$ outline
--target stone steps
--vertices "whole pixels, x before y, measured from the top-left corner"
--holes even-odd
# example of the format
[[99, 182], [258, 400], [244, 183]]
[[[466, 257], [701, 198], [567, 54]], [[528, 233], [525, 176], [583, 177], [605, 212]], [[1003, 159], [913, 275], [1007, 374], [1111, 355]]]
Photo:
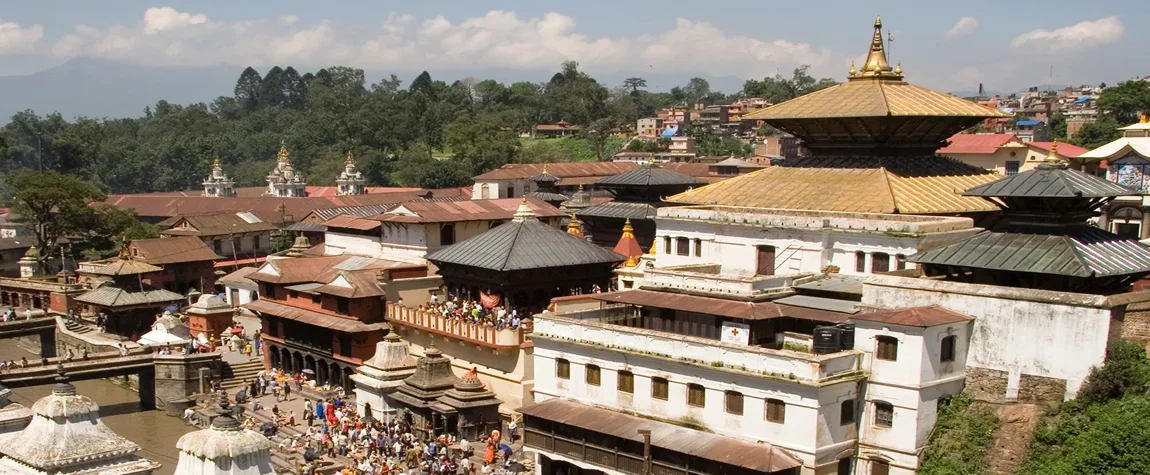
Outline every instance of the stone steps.
[[79, 334], [85, 334], [94, 331], [88, 326], [69, 321], [65, 324], [65, 328], [70, 331]]
[[259, 372], [263, 370], [262, 360], [256, 359], [241, 363], [230, 364], [231, 372], [231, 377], [222, 381], [222, 387], [229, 390], [237, 389], [246, 383], [256, 378]]

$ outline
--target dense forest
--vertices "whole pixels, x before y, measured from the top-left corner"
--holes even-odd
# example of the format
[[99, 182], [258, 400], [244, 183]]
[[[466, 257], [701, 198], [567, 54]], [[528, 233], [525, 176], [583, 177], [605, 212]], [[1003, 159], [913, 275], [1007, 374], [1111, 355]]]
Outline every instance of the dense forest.
[[[232, 96], [222, 96], [208, 104], [177, 105], [162, 100], [135, 118], [78, 118], [70, 122], [58, 114], [17, 113], [0, 131], [0, 173], [19, 169], [53, 171], [76, 175], [109, 194], [197, 189], [208, 172], [213, 159], [219, 156], [227, 174], [240, 186], [262, 186], [282, 140], [292, 153], [293, 162], [312, 185], [333, 185], [349, 150], [373, 186], [418, 186], [432, 188], [464, 185], [473, 176], [509, 163], [595, 160], [612, 155], [625, 142], [614, 133], [633, 130], [635, 121], [664, 107], [700, 103], [727, 103], [744, 95], [779, 102], [835, 83], [810, 77], [806, 67], [796, 69], [790, 79], [779, 76], [747, 81], [745, 90], [731, 96], [710, 90], [708, 82], [698, 77], [665, 93], [648, 92], [645, 79], [635, 77], [612, 89], [579, 70], [575, 62], [565, 62], [547, 83], [516, 82], [509, 86], [492, 80], [465, 79], [448, 84], [422, 72], [404, 89], [402, 79], [392, 76], [369, 86], [361, 69], [332, 67], [302, 74], [293, 67], [275, 67], [262, 74], [250, 66], [240, 74]], [[723, 155], [749, 152], [748, 144], [701, 130], [687, 131], [698, 139], [703, 154]], [[518, 134], [538, 124], [562, 121], [583, 126], [580, 135], [550, 140], [521, 139]]]

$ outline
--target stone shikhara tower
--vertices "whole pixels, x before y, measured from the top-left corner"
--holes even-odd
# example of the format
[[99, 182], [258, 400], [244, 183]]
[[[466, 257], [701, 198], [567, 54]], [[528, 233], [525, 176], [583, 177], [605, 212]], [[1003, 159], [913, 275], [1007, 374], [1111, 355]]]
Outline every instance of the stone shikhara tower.
[[281, 143], [281, 148], [277, 155], [277, 163], [267, 177], [268, 184], [268, 188], [264, 195], [279, 197], [307, 197], [306, 184], [303, 175], [295, 171], [292, 165], [290, 155], [285, 145]]
[[204, 189], [203, 196], [216, 197], [235, 197], [234, 182], [225, 175], [221, 167], [220, 159], [217, 157], [213, 162], [211, 174], [203, 182]]

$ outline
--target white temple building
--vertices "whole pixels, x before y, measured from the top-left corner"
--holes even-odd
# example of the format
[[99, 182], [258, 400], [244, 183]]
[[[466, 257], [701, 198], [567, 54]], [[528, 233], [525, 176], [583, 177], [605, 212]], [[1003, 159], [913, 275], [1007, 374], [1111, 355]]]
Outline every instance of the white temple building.
[[57, 378], [52, 394], [40, 399], [33, 405], [31, 422], [19, 435], [0, 442], [0, 473], [11, 475], [63, 475], [70, 474], [129, 475], [151, 475], [161, 464], [134, 455], [141, 449], [138, 445], [118, 435], [100, 421], [99, 406], [87, 397], [79, 395], [64, 373], [63, 365], [59, 365]]
[[224, 174], [218, 157], [214, 160], [211, 174], [203, 183], [204, 189], [203, 196], [216, 197], [236, 197], [234, 186], [234, 182]]
[[363, 176], [362, 172], [357, 171], [355, 161], [350, 151], [349, 151], [345, 161], [345, 169], [336, 180], [337, 186], [337, 194], [341, 196], [354, 195], [361, 195], [366, 193], [366, 180]]
[[28, 424], [31, 418], [31, 411], [24, 405], [10, 401], [11, 390], [3, 386], [0, 386], [0, 441], [5, 440], [14, 434], [18, 435]]
[[357, 406], [360, 413], [366, 413], [367, 406], [372, 408], [372, 416], [378, 420], [390, 421], [396, 411], [391, 395], [397, 388], [403, 385], [404, 380], [415, 373], [417, 362], [409, 353], [408, 343], [402, 340], [396, 332], [390, 332], [377, 344], [374, 356], [356, 369], [356, 373], [350, 377], [356, 384], [355, 390]]
[[143, 345], [152, 345], [156, 346], [171, 345], [179, 345], [189, 343], [192, 338], [191, 333], [187, 325], [177, 316], [170, 311], [165, 311], [156, 321], [152, 326], [152, 330], [144, 334], [137, 342]]
[[267, 177], [268, 184], [268, 188], [264, 195], [279, 197], [307, 197], [306, 184], [303, 175], [295, 171], [291, 163], [290, 154], [286, 148], [286, 145], [281, 144], [281, 148], [277, 155], [277, 163]]
[[221, 414], [215, 418], [210, 428], [186, 434], [178, 440], [177, 447], [179, 454], [175, 475], [274, 475], [269, 451], [271, 444], [269, 440], [258, 432], [242, 429], [240, 423], [233, 417], [233, 413], [226, 400], [221, 403]]

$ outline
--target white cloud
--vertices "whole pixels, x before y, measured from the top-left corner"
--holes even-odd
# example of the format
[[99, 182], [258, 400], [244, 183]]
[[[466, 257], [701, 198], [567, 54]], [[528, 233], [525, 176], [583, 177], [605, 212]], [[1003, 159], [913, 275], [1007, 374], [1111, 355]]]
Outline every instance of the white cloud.
[[163, 7], [146, 10], [141, 24], [98, 28], [79, 25], [56, 41], [51, 50], [58, 58], [84, 55], [152, 64], [201, 65], [224, 63], [264, 66], [289, 63], [300, 67], [345, 64], [366, 68], [489, 68], [554, 70], [565, 60], [579, 61], [581, 68], [590, 71], [632, 70], [641, 67], [660, 72], [707, 72], [714, 75], [766, 75], [803, 64], [822, 65], [832, 58], [831, 52], [803, 43], [730, 34], [711, 24], [681, 19], [661, 34], [612, 37], [583, 35], [572, 17], [556, 13], [523, 19], [514, 12], [497, 10], [455, 22], [443, 17], [417, 19], [405, 14], [390, 14], [374, 32], [345, 28], [326, 22], [307, 24], [294, 15], [243, 21], [211, 20], [206, 15]]
[[956, 38], [969, 35], [975, 32], [978, 28], [978, 21], [974, 17], [968, 16], [964, 16], [957, 21], [945, 34], [945, 38]]
[[208, 22], [207, 16], [203, 14], [194, 14], [178, 11], [170, 7], [148, 8], [144, 14], [144, 33], [149, 35], [168, 30], [172, 30], [186, 27], [194, 25], [200, 25]]
[[27, 27], [23, 27], [19, 24], [12, 22], [5, 22], [0, 19], [0, 53], [5, 53], [31, 50], [43, 37], [43, 28], [39, 25], [34, 25]]
[[1044, 52], [1062, 52], [1079, 50], [1095, 46], [1108, 44], [1116, 41], [1123, 35], [1125, 27], [1116, 15], [1091, 21], [1084, 21], [1051, 31], [1038, 29], [1016, 36], [1011, 43], [1012, 48], [1019, 51]]

